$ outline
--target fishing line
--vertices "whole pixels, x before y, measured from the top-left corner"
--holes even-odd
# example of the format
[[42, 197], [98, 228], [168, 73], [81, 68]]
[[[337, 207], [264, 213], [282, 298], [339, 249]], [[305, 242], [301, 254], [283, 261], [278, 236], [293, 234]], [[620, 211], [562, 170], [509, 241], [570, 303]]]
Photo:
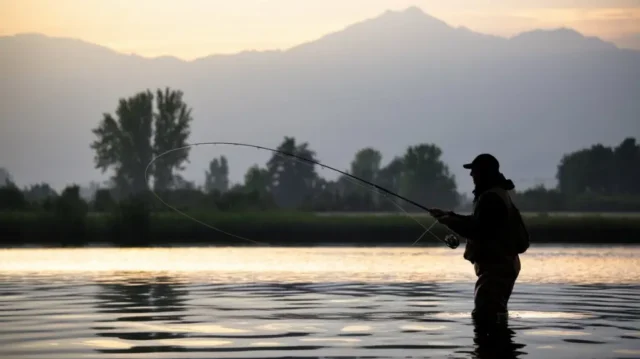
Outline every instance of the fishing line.
[[[285, 157], [289, 157], [299, 162], [305, 162], [343, 174], [348, 181], [371, 190], [375, 189], [380, 194], [389, 200], [396, 206], [417, 223], [426, 230], [420, 236], [411, 246], [415, 245], [427, 232], [453, 249], [457, 248], [459, 241], [455, 235], [451, 234], [442, 239], [430, 231], [438, 222], [437, 218], [429, 227], [427, 227], [411, 215], [397, 203], [387, 196], [391, 195], [403, 200], [430, 213], [431, 209], [424, 206], [396, 193], [390, 191], [376, 184], [311, 159], [302, 157], [279, 150], [256, 145], [232, 142], [200, 142], [198, 143], [190, 144], [166, 151], [153, 158], [145, 168], [145, 179], [148, 184], [148, 171], [150, 166], [159, 158], [173, 152], [182, 150], [193, 147], [204, 145], [227, 145], [253, 148], [270, 151], [279, 156]], [[238, 239], [247, 241], [256, 244], [270, 246], [266, 243], [257, 241], [241, 236], [230, 233], [210, 225], [195, 218], [172, 206], [160, 198], [151, 187], [151, 193], [165, 205], [180, 214], [196, 222], [209, 228]], [[360, 181], [374, 188], [365, 187]]]
[[428, 228], [414, 217], [399, 204], [395, 201], [387, 194], [378, 190], [377, 188], [372, 188], [368, 187], [361, 183], [355, 180], [350, 177], [343, 177], [348, 181], [362, 187], [379, 194], [383, 196], [413, 220], [425, 230], [412, 245], [413, 246], [419, 242], [423, 238], [425, 234], [429, 233], [430, 234], [437, 239], [444, 242], [445, 244], [449, 245], [446, 240], [443, 240], [439, 237], [430, 231], [438, 222], [437, 218]]

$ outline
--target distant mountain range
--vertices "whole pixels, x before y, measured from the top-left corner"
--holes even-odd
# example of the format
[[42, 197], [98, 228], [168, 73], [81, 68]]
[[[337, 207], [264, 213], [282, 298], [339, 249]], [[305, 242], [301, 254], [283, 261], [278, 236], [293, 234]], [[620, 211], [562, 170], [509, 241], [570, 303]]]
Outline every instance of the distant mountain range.
[[[535, 178], [554, 178], [557, 165], [563, 154], [598, 142], [608, 145], [618, 144], [625, 136], [640, 136], [640, 51], [626, 50], [596, 38], [586, 37], [570, 29], [530, 31], [508, 39], [453, 27], [415, 8], [397, 12], [389, 11], [313, 41], [283, 51], [245, 52], [234, 55], [215, 55], [188, 62], [169, 57], [151, 59], [120, 53], [82, 41], [26, 34], [0, 38], [0, 167], [6, 167], [20, 185], [44, 181], [58, 188], [72, 182], [83, 184], [108, 177], [93, 168], [92, 132], [105, 112], [114, 113], [118, 100], [142, 90], [168, 86], [183, 90], [195, 117], [190, 141], [235, 141], [276, 147], [286, 134], [308, 142], [320, 160], [332, 166], [346, 169], [357, 150], [370, 145], [382, 151], [385, 163], [404, 152], [407, 146], [423, 142], [438, 143], [461, 189], [470, 190], [471, 182], [461, 165], [480, 152], [492, 152], [501, 160], [505, 174], [522, 187], [530, 186]], [[241, 181], [245, 170], [254, 163], [264, 164], [270, 153], [222, 148], [194, 149], [185, 178], [202, 183], [207, 162], [214, 156], [226, 154], [230, 161], [232, 181]], [[334, 175], [323, 169], [322, 175], [333, 179]]]

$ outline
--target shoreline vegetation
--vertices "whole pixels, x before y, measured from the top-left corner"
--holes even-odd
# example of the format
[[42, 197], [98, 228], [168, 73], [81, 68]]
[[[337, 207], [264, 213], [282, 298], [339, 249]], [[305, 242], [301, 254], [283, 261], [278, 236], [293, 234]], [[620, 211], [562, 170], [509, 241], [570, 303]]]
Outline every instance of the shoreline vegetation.
[[[316, 163], [318, 156], [310, 143], [297, 141], [295, 137], [285, 136], [266, 162], [247, 168], [242, 182], [232, 183], [229, 178], [230, 164], [225, 155], [211, 159], [202, 174], [203, 185], [182, 176], [190, 156], [188, 141], [191, 132], [192, 110], [183, 99], [183, 91], [164, 88], [153, 92], [148, 89], [119, 100], [113, 114], [103, 112], [96, 127], [91, 130], [95, 140], [89, 146], [95, 153], [94, 168], [111, 174], [109, 181], [86, 188], [71, 183], [59, 193], [45, 182], [28, 186], [14, 183], [9, 170], [0, 166], [0, 245], [86, 246], [98, 243], [119, 246], [196, 245], [253, 246], [257, 244], [209, 228], [206, 224], [231, 234], [275, 246], [351, 245], [356, 246], [410, 246], [434, 221], [414, 206], [377, 193], [350, 178], [354, 176], [418, 203], [462, 213], [471, 211], [474, 200], [458, 190], [458, 182], [443, 159], [444, 152], [436, 143], [422, 142], [407, 144], [405, 150], [383, 160], [382, 151], [370, 146], [358, 149], [346, 171], [336, 179], [324, 178]], [[540, 186], [515, 190], [511, 199], [523, 213], [544, 213], [525, 217], [534, 243], [640, 243], [640, 217], [628, 213], [640, 213], [640, 145], [634, 137], [627, 137], [613, 147], [598, 143], [559, 156], [555, 188]], [[449, 231], [445, 226], [435, 225], [431, 232], [442, 239]], [[422, 238], [420, 246], [439, 245], [435, 238]], [[171, 211], [165, 203], [192, 216], [196, 221]], [[399, 210], [398, 206], [422, 222], [423, 226]], [[380, 215], [391, 211], [397, 215]]]
[[[39, 245], [51, 247], [79, 247], [96, 244], [125, 247], [200, 245], [215, 246], [256, 246], [260, 245], [222, 233], [175, 212], [154, 212], [146, 214], [122, 216], [115, 213], [89, 213], [82, 219], [70, 217], [63, 218], [47, 212], [0, 212], [0, 246], [13, 247], [28, 245]], [[188, 212], [193, 218], [223, 231], [272, 246], [294, 247], [317, 246], [382, 246], [409, 247], [425, 230], [405, 213], [315, 213], [270, 211], [266, 212]], [[553, 213], [547, 214], [525, 213], [524, 217], [532, 236], [531, 243], [558, 244], [640, 244], [640, 213]], [[438, 240], [426, 234], [417, 245], [422, 247], [438, 245]], [[411, 213], [413, 217], [427, 227], [435, 221], [427, 215]], [[450, 232], [443, 225], [435, 225], [430, 232], [442, 238]]]

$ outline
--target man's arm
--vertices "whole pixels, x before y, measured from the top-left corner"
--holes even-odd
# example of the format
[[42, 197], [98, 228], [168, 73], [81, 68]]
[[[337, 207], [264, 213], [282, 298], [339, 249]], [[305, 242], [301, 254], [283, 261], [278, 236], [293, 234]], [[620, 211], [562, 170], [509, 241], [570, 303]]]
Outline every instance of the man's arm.
[[448, 227], [453, 231], [465, 238], [472, 239], [474, 236], [474, 229], [476, 225], [473, 215], [463, 215], [452, 212], [446, 216], [440, 219], [440, 222]]
[[482, 197], [484, 198], [477, 204], [476, 214], [467, 216], [457, 214], [453, 214], [441, 219], [441, 222], [449, 227], [453, 231], [466, 238], [474, 240], [481, 240], [484, 238], [490, 238], [496, 235], [496, 231], [502, 223], [507, 220], [507, 208], [498, 195], [490, 193]]

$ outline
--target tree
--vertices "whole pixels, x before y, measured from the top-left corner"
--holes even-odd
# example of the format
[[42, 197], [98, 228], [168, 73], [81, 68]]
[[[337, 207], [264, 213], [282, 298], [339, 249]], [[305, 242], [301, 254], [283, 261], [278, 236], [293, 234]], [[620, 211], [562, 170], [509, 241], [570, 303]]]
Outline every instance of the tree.
[[99, 212], [105, 212], [114, 210], [116, 208], [116, 204], [111, 195], [110, 191], [107, 189], [100, 189], [96, 191], [94, 199], [92, 204], [93, 206], [93, 210]]
[[395, 157], [392, 161], [380, 170], [378, 174], [377, 184], [382, 187], [396, 193], [400, 190], [400, 183], [404, 169], [404, 164], [403, 159], [399, 157]]
[[[168, 88], [165, 88], [164, 92], [157, 90], [157, 112], [155, 116], [154, 154], [158, 156], [168, 151], [184, 147], [187, 139], [190, 134], [189, 127], [192, 120], [191, 115], [191, 111], [183, 101], [183, 93], [180, 91], [172, 91]], [[163, 156], [154, 161], [154, 190], [161, 190], [169, 189], [175, 182], [175, 177], [174, 170], [185, 170], [182, 166], [183, 162], [188, 161], [188, 156], [191, 148], [187, 147]]]
[[[282, 208], [292, 209], [300, 206], [307, 196], [311, 195], [311, 191], [315, 186], [318, 176], [315, 170], [315, 165], [286, 155], [274, 153], [274, 154], [267, 164], [267, 169], [269, 176], [269, 185], [276, 204]], [[308, 148], [308, 143], [303, 143], [297, 146], [294, 137], [286, 137], [277, 150], [287, 153], [295, 155], [301, 158], [314, 160], [315, 153]]]
[[147, 188], [144, 170], [152, 159], [153, 149], [151, 143], [153, 115], [153, 110], [152, 106], [153, 96], [149, 90], [137, 94], [127, 99], [120, 99], [116, 112], [117, 120], [109, 114], [104, 114], [103, 119], [99, 126], [91, 131], [99, 138], [90, 145], [96, 152], [95, 158], [96, 168], [100, 168], [103, 173], [112, 166], [116, 169], [113, 179], [120, 193], [125, 195], [140, 193]]
[[0, 187], [6, 186], [7, 184], [12, 183], [12, 178], [9, 172], [6, 168], [0, 167]]
[[[351, 163], [351, 174], [355, 176], [376, 184], [379, 175], [382, 156], [378, 150], [369, 147], [360, 150], [355, 154], [355, 158]], [[369, 186], [363, 186], [355, 185], [351, 187], [352, 191], [350, 191], [362, 198], [364, 202], [371, 202], [370, 206], [377, 204], [379, 200], [378, 194], [372, 190], [373, 188]]]
[[609, 196], [616, 195], [628, 195], [640, 193], [640, 148], [633, 138], [627, 138], [615, 148], [609, 147], [598, 144], [566, 154], [561, 159], [556, 175], [560, 192], [571, 197], [588, 194]]
[[405, 153], [403, 160], [404, 170], [401, 177], [400, 188], [400, 194], [418, 203], [432, 207], [453, 208], [457, 207], [458, 203], [458, 195], [456, 189], [456, 185], [454, 176], [450, 174], [447, 165], [440, 159], [442, 152], [440, 148], [432, 144], [421, 144], [416, 146], [410, 146]]
[[560, 192], [570, 196], [575, 196], [584, 193], [588, 187], [588, 177], [587, 175], [589, 159], [589, 153], [588, 149], [585, 149], [564, 155], [559, 163], [556, 176]]
[[351, 174], [355, 176], [371, 182], [376, 182], [380, 169], [380, 165], [382, 157], [381, 153], [379, 151], [369, 147], [360, 150], [355, 154], [355, 158], [351, 163]]
[[24, 194], [16, 185], [9, 181], [5, 185], [0, 187], [0, 211], [5, 210], [23, 210], [27, 208], [27, 202], [25, 198]]
[[56, 200], [55, 210], [58, 215], [64, 218], [84, 218], [88, 212], [88, 204], [80, 197], [80, 187], [77, 185], [72, 185], [65, 188]]
[[174, 175], [171, 187], [175, 190], [195, 190], [198, 188], [197, 187], [194, 181], [189, 181], [180, 175]]
[[228, 166], [228, 162], [225, 156], [221, 156], [220, 159], [214, 158], [209, 164], [209, 170], [205, 172], [205, 191], [209, 193], [214, 192], [212, 191], [224, 192], [229, 189], [229, 182], [228, 175], [229, 171]]
[[[387, 165], [380, 169], [376, 184], [392, 192], [396, 193], [400, 193], [400, 186], [404, 169], [404, 160], [400, 157], [394, 157]], [[402, 201], [395, 198], [387, 198], [390, 196], [385, 195], [386, 200], [380, 202], [378, 205], [381, 210], [386, 210], [397, 211], [398, 209], [394, 202], [398, 204], [402, 204]]]
[[615, 158], [615, 170], [614, 175], [616, 183], [615, 193], [622, 195], [640, 195], [640, 144], [637, 144], [635, 138], [626, 138], [615, 148], [612, 150]]
[[268, 170], [260, 167], [256, 165], [252, 165], [247, 171], [244, 178], [244, 187], [247, 191], [252, 192], [254, 191], [261, 194], [265, 194], [270, 192], [270, 178]]
[[[115, 168], [115, 174], [111, 179], [122, 195], [138, 194], [147, 189], [148, 184], [145, 178], [145, 169], [152, 159], [153, 154], [159, 155], [169, 150], [184, 146], [189, 133], [190, 111], [182, 101], [182, 92], [166, 89], [164, 93], [158, 90], [158, 113], [153, 113], [153, 94], [148, 90], [137, 94], [127, 99], [120, 99], [115, 118], [110, 114], [104, 114], [99, 126], [91, 131], [98, 137], [90, 146], [96, 153], [94, 159], [97, 168], [101, 169], [103, 173], [110, 168]], [[174, 183], [173, 169], [182, 170], [181, 164], [187, 159], [189, 149], [182, 149], [155, 160], [148, 173], [154, 177], [154, 187], [164, 189]], [[152, 135], [154, 140], [152, 145]]]
[[30, 202], [42, 202], [46, 200], [51, 198], [55, 198], [57, 195], [56, 191], [52, 188], [51, 188], [49, 184], [45, 183], [40, 184], [32, 185], [28, 188], [29, 189], [25, 188], [24, 193], [25, 199]]
[[80, 197], [80, 187], [76, 185], [72, 185], [65, 188], [60, 195], [54, 202], [54, 216], [58, 225], [58, 234], [63, 244], [80, 244], [85, 235], [86, 225], [86, 219], [88, 212], [88, 204]]
[[96, 192], [100, 189], [100, 185], [99, 183], [95, 181], [91, 181], [86, 187], [81, 186], [80, 189], [80, 195], [84, 200], [88, 202], [92, 201], [95, 196]]

